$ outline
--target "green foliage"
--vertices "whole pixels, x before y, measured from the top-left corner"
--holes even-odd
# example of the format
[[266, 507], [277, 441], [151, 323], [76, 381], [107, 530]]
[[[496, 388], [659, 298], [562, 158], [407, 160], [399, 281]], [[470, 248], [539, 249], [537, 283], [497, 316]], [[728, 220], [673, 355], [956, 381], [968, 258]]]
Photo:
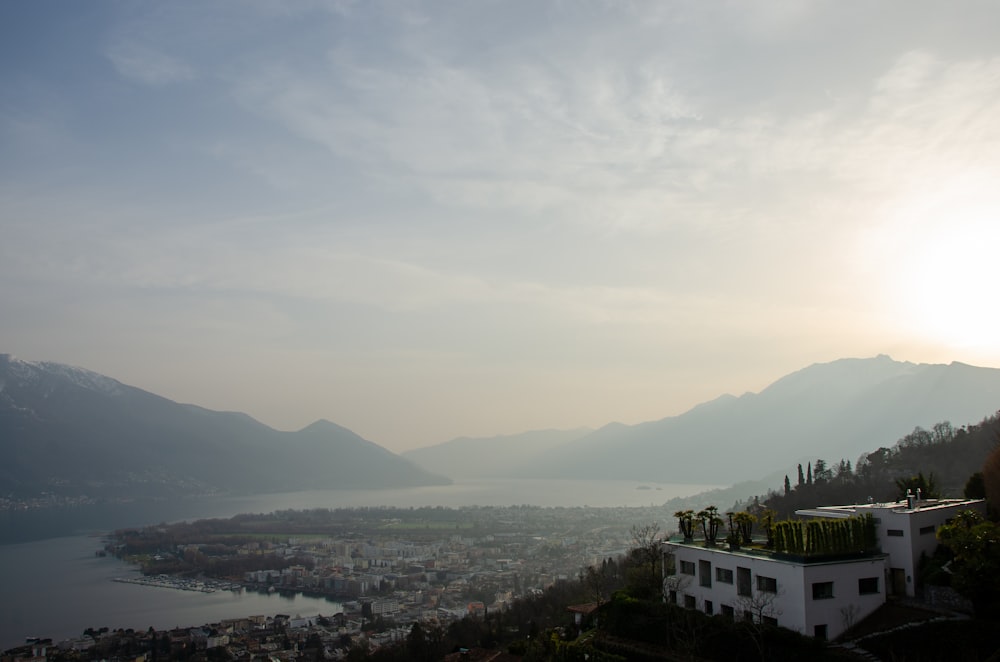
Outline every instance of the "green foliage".
[[723, 523], [723, 519], [718, 513], [718, 508], [715, 506], [709, 506], [698, 512], [695, 516], [700, 520], [703, 533], [706, 543], [711, 545], [715, 543], [717, 539], [719, 528]]
[[820, 505], [864, 503], [871, 499], [879, 503], [894, 500], [900, 495], [896, 480], [910, 480], [915, 468], [934, 469], [932, 489], [926, 489], [927, 477], [921, 495], [930, 498], [938, 495], [946, 497], [961, 496], [970, 475], [980, 471], [1000, 438], [1000, 412], [977, 424], [954, 428], [947, 422], [937, 423], [929, 431], [918, 427], [889, 447], [883, 447], [860, 456], [852, 469], [851, 462], [843, 459], [829, 467], [821, 460], [809, 465], [811, 481], [807, 481], [801, 464], [798, 473], [798, 483], [788, 489], [778, 488], [759, 498], [767, 507], [773, 509], [783, 518], [791, 517], [796, 510]]
[[813, 519], [805, 521], [787, 520], [775, 523], [773, 548], [775, 552], [806, 556], [816, 556], [861, 553], [873, 551], [877, 546], [877, 539], [875, 523], [870, 513], [845, 519]]
[[752, 538], [753, 526], [757, 519], [755, 516], [745, 511], [741, 511], [734, 514], [732, 518], [734, 522], [742, 544], [751, 544]]
[[689, 509], [690, 510], [680, 510], [674, 513], [674, 517], [678, 518], [678, 526], [679, 530], [685, 539], [692, 539], [694, 532], [694, 520], [695, 516], [694, 511]]
[[986, 489], [984, 475], [982, 471], [974, 473], [970, 476], [965, 485], [963, 491], [963, 496], [968, 499], [986, 499]]
[[895, 483], [897, 490], [897, 499], [900, 500], [906, 499], [908, 495], [918, 495], [923, 499], [936, 499], [941, 497], [941, 493], [936, 483], [934, 474], [930, 473], [926, 478], [923, 473], [919, 471], [917, 475], [904, 478], [897, 479]]
[[977, 512], [970, 510], [959, 513], [951, 522], [940, 527], [937, 534], [939, 540], [951, 553], [953, 557], [950, 567], [952, 587], [971, 601], [978, 615], [997, 615], [1000, 611], [1000, 525], [986, 520]]
[[[742, 621], [735, 622], [722, 616], [709, 616], [697, 610], [690, 610], [658, 601], [635, 600], [623, 594], [616, 594], [610, 602], [601, 608], [599, 616], [604, 634], [612, 636], [617, 645], [612, 649], [630, 659], [691, 659], [748, 661], [757, 660], [782, 660], [823, 659], [825, 649], [822, 643], [789, 630], [757, 625], [750, 626]], [[621, 645], [621, 638], [635, 643], [629, 647]]]

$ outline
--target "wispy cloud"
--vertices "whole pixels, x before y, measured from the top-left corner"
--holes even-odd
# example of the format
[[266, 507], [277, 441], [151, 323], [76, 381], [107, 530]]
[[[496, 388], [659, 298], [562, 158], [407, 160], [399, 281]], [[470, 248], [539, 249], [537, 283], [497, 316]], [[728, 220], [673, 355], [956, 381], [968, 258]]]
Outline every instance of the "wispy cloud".
[[194, 79], [195, 69], [178, 57], [170, 55], [147, 45], [125, 41], [116, 44], [108, 49], [107, 55], [119, 73], [128, 79], [149, 85], [158, 86]]
[[[7, 84], [0, 92], [3, 226], [0, 277], [13, 286], [0, 296], [53, 333], [53, 309], [65, 315], [64, 328], [128, 328], [136, 357], [146, 344], [169, 356], [173, 329], [199, 329], [205, 347], [176, 341], [205, 361], [214, 353], [237, 355], [239, 328], [256, 324], [245, 345], [312, 374], [309, 360], [351, 365], [351, 384], [470, 379], [465, 398], [509, 388], [537, 401], [545, 390], [509, 386], [529, 382], [581, 395], [588, 378], [607, 387], [581, 407], [609, 419], [638, 416], [634, 384], [655, 393], [658, 371], [682, 370], [686, 385], [701, 368], [709, 395], [755, 385], [807, 361], [911, 347], [917, 325], [897, 322], [901, 283], [924, 282], [913, 259], [941, 241], [946, 216], [949, 236], [980, 237], [996, 206], [985, 185], [1000, 173], [1000, 56], [993, 31], [997, 9], [971, 2], [960, 9], [931, 2], [891, 2], [867, 7], [864, 18], [840, 2], [699, 3], [512, 2], [441, 5], [374, 2], [100, 5], [94, 29], [64, 41], [41, 31], [35, 40], [0, 39]], [[99, 345], [116, 333], [94, 331], [78, 342]], [[46, 299], [83, 302], [40, 312]], [[473, 386], [477, 370], [495, 380]], [[364, 397], [323, 382], [343, 397]], [[365, 424], [388, 430], [373, 413]]]

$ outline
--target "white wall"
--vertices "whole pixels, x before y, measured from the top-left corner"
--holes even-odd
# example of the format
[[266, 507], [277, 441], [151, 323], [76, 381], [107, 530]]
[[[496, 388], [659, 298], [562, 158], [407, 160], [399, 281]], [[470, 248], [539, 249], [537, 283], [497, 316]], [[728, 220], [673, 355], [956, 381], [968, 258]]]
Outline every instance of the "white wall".
[[[672, 584], [677, 592], [679, 605], [684, 606], [684, 595], [694, 596], [698, 611], [705, 611], [705, 600], [712, 601], [714, 615], [721, 614], [723, 605], [733, 606], [740, 619], [743, 611], [749, 609], [777, 619], [779, 626], [813, 637], [816, 625], [826, 624], [828, 638], [835, 638], [852, 622], [858, 622], [885, 602], [885, 556], [825, 563], [803, 564], [719, 548], [706, 548], [696, 544], [666, 543], [666, 551], [674, 553], [677, 572], [667, 583], [666, 590]], [[738, 596], [738, 567], [750, 568], [751, 574], [751, 598]], [[834, 582], [834, 598], [813, 600], [812, 583], [827, 581]], [[878, 593], [861, 596], [858, 591], [858, 579], [876, 576], [878, 583]], [[777, 592], [773, 594], [758, 591], [757, 576], [773, 577], [777, 583]], [[702, 587], [698, 561], [711, 562], [711, 587]], [[716, 578], [716, 567], [733, 571], [733, 584], [720, 583]], [[695, 563], [696, 576], [680, 574], [681, 560]]]

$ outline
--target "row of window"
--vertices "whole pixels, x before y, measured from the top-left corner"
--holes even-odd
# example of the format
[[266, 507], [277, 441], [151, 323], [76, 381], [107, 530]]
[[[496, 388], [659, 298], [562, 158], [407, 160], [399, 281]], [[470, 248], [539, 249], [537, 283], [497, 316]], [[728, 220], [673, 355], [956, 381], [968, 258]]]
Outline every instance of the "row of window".
[[[736, 614], [734, 606], [724, 604], [720, 604], [719, 609], [719, 614], [725, 618], [734, 619]], [[695, 596], [688, 594], [683, 594], [683, 604], [686, 609], [697, 609], [697, 602]], [[778, 622], [775, 617], [760, 614], [761, 623], [772, 626], [777, 626]], [[715, 615], [715, 606], [713, 601], [709, 600], [704, 600], [704, 612], [708, 615]], [[668, 601], [672, 604], [677, 604], [677, 595], [676, 591], [671, 590], [668, 595]], [[742, 611], [743, 619], [749, 620], [753, 620], [753, 612], [749, 610]]]
[[[922, 535], [933, 534], [935, 531], [935, 525], [929, 525], [919, 528], [919, 534]], [[888, 536], [893, 537], [904, 537], [905, 534], [903, 530], [899, 529], [888, 529], [886, 532]]]
[[[812, 596], [814, 600], [825, 599], [830, 599], [834, 597], [834, 582], [829, 581], [827, 582], [818, 582], [812, 584]], [[879, 594], [879, 582], [878, 577], [858, 578], [858, 595]]]
[[[736, 573], [738, 595], [747, 597], [751, 596], [751, 569], [737, 566]], [[832, 581], [827, 582], [817, 582], [812, 584], [812, 596], [814, 600], [834, 598], [834, 586]], [[710, 562], [705, 560], [699, 560], [697, 570], [700, 586], [710, 588], [712, 585], [712, 567]], [[879, 594], [878, 577], [858, 578], [858, 595]], [[772, 593], [777, 593], [777, 579], [757, 574], [756, 579], [757, 591]], [[730, 568], [715, 567], [715, 581], [726, 584], [734, 584], [734, 574]], [[696, 567], [695, 562], [680, 560], [680, 573], [691, 576], [696, 576]]]
[[[679, 565], [681, 574], [692, 576], [698, 575], [700, 585], [709, 589], [712, 585], [712, 567], [711, 562], [704, 560], [698, 561], [697, 570], [694, 562], [681, 560]], [[751, 569], [738, 566], [736, 573], [738, 594], [742, 596], [751, 596]], [[761, 591], [777, 593], [777, 583], [775, 578], [757, 575], [757, 589]], [[733, 584], [734, 580], [734, 574], [732, 569], [715, 567], [715, 580], [720, 583]]]

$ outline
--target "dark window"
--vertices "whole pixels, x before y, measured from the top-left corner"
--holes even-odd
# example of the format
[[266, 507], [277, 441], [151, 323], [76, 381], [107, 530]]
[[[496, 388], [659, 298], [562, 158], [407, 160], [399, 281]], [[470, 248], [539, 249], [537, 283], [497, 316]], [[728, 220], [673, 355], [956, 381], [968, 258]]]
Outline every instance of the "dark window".
[[869, 578], [859, 578], [858, 583], [858, 588], [859, 594], [875, 594], [879, 593], [879, 588], [878, 577], [871, 577]]
[[920, 527], [919, 532], [921, 535], [932, 534], [935, 532], [935, 526], [931, 525], [930, 526]]
[[674, 554], [670, 553], [664, 555], [663, 559], [664, 561], [664, 574], [670, 576], [675, 575], [677, 571], [676, 564], [676, 560]]
[[711, 587], [711, 564], [709, 561], [699, 560], [699, 570], [698, 568], [700, 585], [704, 587]]
[[887, 535], [893, 537], [904, 537], [904, 534], [903, 530], [893, 529], [887, 529]]
[[830, 599], [834, 597], [833, 582], [819, 582], [812, 584], [812, 594], [814, 600], [823, 599]]
[[814, 638], [825, 641], [827, 638], [827, 624], [814, 625]]
[[764, 592], [777, 593], [777, 586], [776, 579], [759, 575], [757, 577], [757, 590]]
[[771, 627], [778, 627], [778, 622], [777, 618], [766, 616], [762, 616], [761, 621], [764, 625]]
[[669, 590], [668, 595], [668, 602], [671, 604], [677, 604], [677, 592], [674, 590]]
[[708, 615], [714, 615], [714, 606], [712, 601], [706, 599], [705, 604], [705, 613]]
[[724, 604], [720, 606], [720, 610], [723, 617], [731, 620], [734, 619], [735, 614], [734, 607]]
[[695, 575], [695, 563], [688, 561], [680, 561], [680, 573], [693, 576]]
[[716, 568], [716, 581], [721, 582], [719, 583], [733, 584], [733, 571], [730, 569], [720, 568]]
[[689, 609], [694, 609], [696, 606], [696, 601], [694, 596], [689, 595], [685, 594], [684, 599], [684, 606]]
[[751, 572], [749, 568], [737, 567], [737, 587], [738, 595], [747, 597], [751, 596]]

